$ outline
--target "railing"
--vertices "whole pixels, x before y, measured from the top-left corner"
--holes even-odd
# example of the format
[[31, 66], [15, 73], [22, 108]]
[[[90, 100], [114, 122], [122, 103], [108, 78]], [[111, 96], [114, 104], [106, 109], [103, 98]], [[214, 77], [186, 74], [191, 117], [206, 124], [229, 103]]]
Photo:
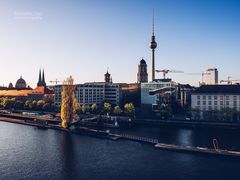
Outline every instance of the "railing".
[[158, 139], [149, 138], [145, 137], [137, 136], [126, 134], [120, 134], [121, 137], [127, 139], [137, 141], [145, 142], [149, 143], [156, 144], [158, 143]]

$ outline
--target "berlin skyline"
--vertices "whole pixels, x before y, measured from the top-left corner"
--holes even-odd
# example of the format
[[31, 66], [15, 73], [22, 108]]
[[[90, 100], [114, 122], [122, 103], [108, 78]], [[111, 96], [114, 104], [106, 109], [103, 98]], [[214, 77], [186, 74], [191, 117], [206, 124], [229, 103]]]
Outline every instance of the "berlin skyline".
[[[216, 67], [219, 72], [219, 80], [224, 79], [230, 76], [234, 79], [240, 79], [240, 74], [238, 68], [240, 64], [240, 24], [239, 20], [240, 14], [240, 3], [235, 1], [218, 1], [210, 0], [206, 1], [174, 0], [126, 1], [95, 0], [85, 1], [54, 1], [12, 0], [6, 1], [0, 0], [0, 60], [2, 67], [0, 74], [0, 84], [7, 86], [10, 82], [14, 84], [21, 75], [31, 87], [35, 87], [38, 79], [39, 67], [44, 68], [46, 81], [49, 85], [51, 80], [63, 80], [71, 74], [74, 78], [76, 83], [99, 81], [104, 81], [104, 75], [108, 68], [114, 82], [137, 82], [137, 67], [142, 57], [146, 60], [148, 67], [149, 81], [151, 77], [151, 50], [149, 46], [152, 33], [152, 12], [154, 8], [155, 20], [155, 35], [158, 46], [155, 51], [156, 55], [155, 65], [156, 69], [170, 69], [181, 70], [187, 73], [200, 73], [209, 68]], [[202, 75], [196, 76], [169, 73], [168, 76], [177, 82], [197, 85]], [[162, 74], [156, 74], [156, 78], [162, 78]]]

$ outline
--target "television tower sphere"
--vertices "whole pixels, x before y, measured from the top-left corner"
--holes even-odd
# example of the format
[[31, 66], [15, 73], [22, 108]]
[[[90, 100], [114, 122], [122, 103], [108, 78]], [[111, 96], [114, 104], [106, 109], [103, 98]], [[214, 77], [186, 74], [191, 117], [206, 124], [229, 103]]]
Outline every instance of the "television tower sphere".
[[153, 34], [152, 39], [152, 40], [149, 45], [151, 49], [155, 49], [157, 46], [157, 44], [155, 40], [155, 36]]

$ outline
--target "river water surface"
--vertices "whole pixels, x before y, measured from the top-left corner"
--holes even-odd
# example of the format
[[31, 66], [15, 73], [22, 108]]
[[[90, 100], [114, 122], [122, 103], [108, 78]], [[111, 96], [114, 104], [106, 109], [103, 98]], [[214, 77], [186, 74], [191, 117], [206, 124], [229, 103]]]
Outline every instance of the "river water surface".
[[[93, 179], [114, 180], [121, 180], [160, 179], [162, 180], [167, 179], [193, 180], [224, 179], [228, 180], [233, 179], [240, 180], [240, 158], [224, 157], [200, 154], [192, 154], [176, 152], [164, 151], [155, 148], [151, 145], [131, 141], [123, 140], [114, 141], [84, 136], [76, 135], [54, 130], [45, 130], [34, 127], [4, 122], [0, 122], [0, 180], [17, 179], [72, 179], [89, 180]], [[187, 145], [211, 147], [212, 138], [217, 138], [221, 147], [236, 150], [240, 150], [240, 134], [239, 130], [227, 129], [188, 129], [172, 127], [149, 127], [138, 126], [118, 131], [148, 137], [158, 138], [161, 142]]]

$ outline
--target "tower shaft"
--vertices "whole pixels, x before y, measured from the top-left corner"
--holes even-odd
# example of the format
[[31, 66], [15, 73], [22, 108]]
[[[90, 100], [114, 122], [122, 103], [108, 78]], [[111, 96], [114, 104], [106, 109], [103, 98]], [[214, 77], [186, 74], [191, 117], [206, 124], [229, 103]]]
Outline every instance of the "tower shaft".
[[152, 49], [152, 81], [156, 80], [155, 79], [155, 49]]

